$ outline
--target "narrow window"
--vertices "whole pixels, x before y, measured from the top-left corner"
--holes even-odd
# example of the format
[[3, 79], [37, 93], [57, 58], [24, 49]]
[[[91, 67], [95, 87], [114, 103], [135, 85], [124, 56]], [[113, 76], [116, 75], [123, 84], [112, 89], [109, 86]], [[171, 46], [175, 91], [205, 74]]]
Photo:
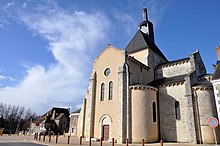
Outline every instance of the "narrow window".
[[103, 82], [101, 85], [101, 101], [104, 101], [104, 96], [105, 84]]
[[112, 100], [113, 94], [113, 82], [111, 80], [109, 83], [109, 100]]
[[153, 122], [156, 122], [156, 103], [154, 102], [152, 103], [153, 113]]
[[179, 102], [177, 100], [175, 103], [175, 115], [177, 120], [180, 120], [180, 109]]

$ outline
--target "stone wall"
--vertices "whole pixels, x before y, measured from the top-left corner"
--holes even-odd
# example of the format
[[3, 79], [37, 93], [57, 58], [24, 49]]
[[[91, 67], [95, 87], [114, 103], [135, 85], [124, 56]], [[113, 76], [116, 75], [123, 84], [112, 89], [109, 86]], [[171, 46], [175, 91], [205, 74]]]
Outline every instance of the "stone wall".
[[117, 117], [117, 139], [118, 143], [125, 143], [127, 136], [127, 115], [126, 117], [127, 111], [126, 112], [127, 106], [127, 82], [127, 73], [126, 68], [127, 70], [127, 66], [128, 65], [124, 64], [123, 65], [119, 67], [118, 72], [118, 100]]
[[193, 70], [197, 71], [196, 72], [197, 77], [202, 76], [200, 75], [205, 75], [206, 73], [206, 69], [202, 59], [198, 50], [191, 55], [190, 56], [190, 61], [192, 69]]
[[168, 62], [166, 60], [156, 53], [151, 49], [149, 47], [147, 54], [146, 54], [148, 65], [150, 68], [155, 69], [155, 68], [158, 64]]
[[[183, 142], [196, 143], [196, 139], [194, 123], [193, 109], [192, 102], [192, 98], [186, 94], [186, 83], [184, 82], [180, 83], [178, 83], [170, 85], [166, 85], [159, 87], [159, 104], [160, 124], [160, 131], [161, 139], [165, 141], [172, 141]], [[175, 106], [175, 102], [179, 102], [180, 112], [180, 119], [176, 119]]]
[[94, 129], [94, 113], [95, 115], [94, 108], [94, 100], [96, 99], [94, 99], [96, 95], [96, 72], [93, 72], [91, 75], [89, 83], [88, 92], [86, 103], [85, 118], [86, 119], [85, 122], [84, 136], [88, 139], [89, 137], [93, 137]]
[[137, 61], [135, 62], [134, 60], [130, 59], [129, 58], [128, 62], [130, 74], [130, 83], [131, 85], [138, 84], [146, 84], [150, 82], [154, 79], [154, 74], [150, 74], [152, 73], [148, 70], [153, 70], [147, 67], [142, 64], [138, 63]]
[[[203, 142], [201, 143], [215, 143], [214, 138], [214, 136], [209, 134], [213, 132], [212, 130], [213, 129], [209, 127], [207, 122], [210, 117], [217, 117], [215, 101], [213, 92], [212, 87], [200, 86], [202, 85], [193, 87], [194, 92], [194, 96], [195, 96], [198, 107], [197, 108], [199, 115], [198, 121], [199, 120], [197, 125], [198, 125], [202, 128], [197, 132], [201, 132], [198, 134], [198, 138]], [[215, 131], [218, 132], [220, 131]]]
[[78, 119], [77, 130], [77, 136], [80, 136], [84, 137], [85, 127], [85, 122], [86, 108], [86, 103], [87, 99], [85, 98], [82, 105]]
[[170, 63], [163, 65], [157, 67], [155, 73], [155, 78], [158, 79], [165, 77], [167, 78], [171, 77], [176, 76], [187, 74], [191, 72], [191, 65], [189, 61], [190, 60], [185, 60], [178, 62]]

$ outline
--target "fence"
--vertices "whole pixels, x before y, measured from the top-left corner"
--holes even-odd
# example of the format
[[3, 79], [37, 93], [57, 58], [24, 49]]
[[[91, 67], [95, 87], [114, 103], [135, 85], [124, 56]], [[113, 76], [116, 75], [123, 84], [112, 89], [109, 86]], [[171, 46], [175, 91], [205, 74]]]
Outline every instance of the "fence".
[[[42, 140], [42, 142], [46, 142], [50, 143], [52, 142], [58, 144], [71, 144], [71, 139], [75, 138], [70, 136], [63, 137], [63, 135], [61, 138], [60, 135], [39, 135], [36, 133], [35, 132], [34, 139], [40, 141]], [[84, 141], [83, 143], [82, 136], [79, 137], [81, 138], [77, 138], [78, 142], [76, 140], [74, 144], [81, 145], [85, 145], [92, 146], [93, 144], [92, 139], [90, 136], [89, 141]], [[103, 140], [101, 137], [99, 141], [100, 144], [98, 144], [97, 142], [93, 143], [97, 146], [98, 145], [103, 146]], [[115, 146], [115, 142], [116, 142], [114, 138], [112, 138], [110, 142], [111, 142], [111, 146]], [[130, 140], [126, 139], [126, 144], [124, 145], [128, 146], [130, 145], [129, 141]], [[145, 145], [145, 142], [143, 138], [141, 144], [143, 146]], [[162, 146], [164, 145], [162, 140], [161, 140], [159, 145]], [[59, 137], [61, 139], [61, 143], [59, 140]], [[41, 137], [43, 137], [43, 141], [42, 139]]]

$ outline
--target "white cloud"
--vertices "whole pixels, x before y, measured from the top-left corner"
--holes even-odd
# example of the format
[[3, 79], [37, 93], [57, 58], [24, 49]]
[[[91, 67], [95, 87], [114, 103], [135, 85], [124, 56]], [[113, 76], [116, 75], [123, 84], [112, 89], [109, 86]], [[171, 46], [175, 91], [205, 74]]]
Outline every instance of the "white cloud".
[[2, 80], [6, 79], [6, 77], [2, 75], [0, 75], [0, 80]]
[[135, 20], [132, 16], [132, 15], [127, 14], [120, 12], [121, 13], [116, 12], [113, 14], [115, 19], [120, 22], [121, 26], [125, 26], [123, 28], [125, 32], [126, 32], [128, 36], [132, 35], [132, 30], [138, 26], [136, 26], [136, 22]]
[[10, 2], [6, 4], [4, 8], [7, 9], [10, 7], [15, 5], [15, 2]]
[[25, 1], [22, 6], [22, 8], [26, 8], [27, 4], [27, 2]]
[[[0, 80], [7, 80], [12, 81], [16, 81], [16, 79], [12, 77], [4, 75], [6, 71], [5, 69], [1, 68], [0, 69]], [[2, 83], [1, 85], [3, 85]]]
[[48, 69], [41, 65], [37, 65], [33, 66], [27, 70], [27, 76], [23, 79], [18, 86], [0, 89], [0, 97], [2, 101], [12, 104], [17, 104], [24, 105], [31, 108], [34, 111], [38, 113], [43, 113], [53, 106], [71, 106], [75, 108], [75, 104], [79, 104], [83, 97], [85, 96], [90, 70], [92, 66], [91, 59], [91, 55], [95, 49], [106, 36], [106, 32], [109, 26], [107, 18], [101, 14], [97, 13], [90, 14], [80, 11], [75, 11], [71, 13], [58, 8], [53, 9], [45, 9], [40, 11], [36, 9], [35, 11], [31, 13], [24, 12], [20, 14], [20, 19], [27, 27], [31, 32], [47, 40], [49, 44], [49, 48], [57, 62], [47, 67]]
[[4, 26], [9, 24], [9, 22], [6, 22], [8, 21], [4, 18], [5, 17], [0, 15], [0, 28], [3, 29], [6, 27]]
[[154, 25], [154, 28], [156, 28], [158, 24], [159, 24], [161, 20], [163, 15], [166, 8], [170, 6], [169, 5], [170, 3], [166, 1], [152, 0], [145, 2], [146, 6], [147, 10], [148, 8], [148, 12], [150, 15], [149, 14], [150, 18], [150, 21], [152, 21]]
[[7, 80], [12, 81], [16, 81], [16, 79], [12, 77], [8, 76], [0, 75], [0, 80]]
[[22, 8], [25, 9], [31, 1], [32, 0], [27, 0], [22, 4]]
[[75, 109], [80, 109], [82, 107], [82, 103], [77, 105], [76, 104]]

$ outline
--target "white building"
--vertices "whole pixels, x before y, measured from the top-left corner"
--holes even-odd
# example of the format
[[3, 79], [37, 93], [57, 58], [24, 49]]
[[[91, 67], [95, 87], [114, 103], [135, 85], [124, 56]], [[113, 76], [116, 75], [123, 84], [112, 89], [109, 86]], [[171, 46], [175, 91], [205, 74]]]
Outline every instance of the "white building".
[[217, 109], [218, 119], [220, 119], [220, 46], [217, 46], [216, 50], [217, 58], [217, 62], [216, 64], [214, 73], [212, 81], [211, 81], [213, 85], [215, 98], [216, 107]]

